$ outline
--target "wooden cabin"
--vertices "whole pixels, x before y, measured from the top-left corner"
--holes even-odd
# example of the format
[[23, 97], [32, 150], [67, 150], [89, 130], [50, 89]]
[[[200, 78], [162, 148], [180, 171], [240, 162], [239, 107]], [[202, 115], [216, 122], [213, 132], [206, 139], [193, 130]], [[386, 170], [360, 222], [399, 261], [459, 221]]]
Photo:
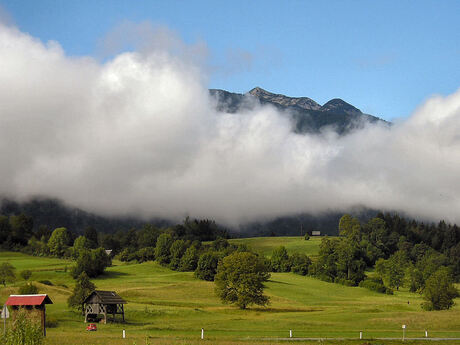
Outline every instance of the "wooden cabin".
[[34, 294], [32, 295], [10, 295], [8, 299], [5, 304], [11, 307], [12, 311], [13, 318], [15, 317], [15, 313], [21, 309], [27, 310], [30, 314], [31, 318], [36, 318], [41, 320], [41, 324], [43, 331], [45, 337], [46, 335], [46, 304], [53, 304], [50, 298], [45, 294]]
[[127, 302], [121, 298], [118, 294], [112, 291], [107, 291], [95, 290], [84, 300], [83, 305], [85, 313], [85, 322], [88, 322], [88, 318], [96, 319], [102, 315], [103, 317], [102, 321], [106, 324], [108, 315], [112, 315], [112, 321], [116, 321], [115, 320], [116, 315], [121, 315], [123, 323], [125, 321], [124, 310], [124, 306]]

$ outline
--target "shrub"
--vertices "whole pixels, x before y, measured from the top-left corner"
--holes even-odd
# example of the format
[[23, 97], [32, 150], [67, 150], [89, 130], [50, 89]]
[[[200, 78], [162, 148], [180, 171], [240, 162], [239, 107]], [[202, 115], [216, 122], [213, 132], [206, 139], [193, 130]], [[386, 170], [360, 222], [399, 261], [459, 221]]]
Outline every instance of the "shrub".
[[138, 254], [133, 248], [129, 247], [125, 248], [118, 254], [116, 258], [123, 262], [127, 262], [132, 261], [137, 259], [137, 254]]
[[23, 295], [32, 294], [37, 294], [38, 292], [38, 290], [37, 286], [36, 286], [31, 283], [26, 283], [26, 284], [20, 287], [19, 290], [19, 294]]
[[385, 287], [381, 279], [369, 278], [364, 280], [359, 283], [359, 287], [362, 287], [376, 292], [389, 294], [393, 295], [393, 291], [391, 288]]
[[148, 261], [154, 261], [155, 259], [155, 247], [146, 247], [138, 250], [133, 256], [135, 256], [138, 261], [140, 263]]
[[32, 276], [32, 272], [29, 270], [24, 270], [20, 272], [20, 275], [23, 279], [27, 281]]

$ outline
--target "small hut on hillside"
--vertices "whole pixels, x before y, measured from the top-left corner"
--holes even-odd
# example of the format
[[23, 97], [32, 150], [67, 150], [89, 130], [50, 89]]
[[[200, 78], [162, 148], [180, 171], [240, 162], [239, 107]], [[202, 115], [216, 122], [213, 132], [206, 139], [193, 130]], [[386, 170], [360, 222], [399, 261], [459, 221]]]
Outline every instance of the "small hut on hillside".
[[118, 294], [112, 291], [107, 291], [95, 290], [85, 299], [83, 303], [85, 314], [85, 322], [87, 322], [89, 318], [97, 319], [101, 314], [103, 317], [103, 322], [106, 323], [107, 321], [107, 314], [112, 315], [112, 321], [115, 321], [115, 317], [117, 314], [122, 316], [122, 321], [125, 322], [124, 310], [124, 306], [127, 302], [121, 298]]
[[46, 304], [53, 304], [50, 298], [45, 294], [35, 294], [31, 295], [10, 295], [8, 299], [5, 304], [12, 308], [13, 319], [15, 317], [14, 314], [21, 309], [27, 310], [32, 318], [40, 319], [44, 335], [46, 336]]

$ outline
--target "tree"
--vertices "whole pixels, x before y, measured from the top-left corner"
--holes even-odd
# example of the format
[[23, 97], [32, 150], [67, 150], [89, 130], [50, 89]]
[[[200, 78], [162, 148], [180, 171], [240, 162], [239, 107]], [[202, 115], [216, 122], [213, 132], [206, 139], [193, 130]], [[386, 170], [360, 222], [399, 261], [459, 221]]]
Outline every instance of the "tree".
[[74, 288], [71, 296], [67, 299], [68, 306], [75, 309], [81, 309], [83, 313], [83, 302], [96, 287], [89, 279], [88, 275], [83, 271], [78, 277]]
[[331, 282], [336, 278], [337, 274], [337, 255], [336, 250], [338, 239], [331, 239], [324, 237], [321, 242], [320, 247], [318, 258], [315, 263], [311, 265], [311, 274], [323, 280]]
[[20, 275], [23, 279], [27, 281], [32, 275], [32, 272], [29, 270], [22, 270], [20, 273]]
[[171, 235], [167, 233], [162, 233], [158, 238], [156, 244], [155, 251], [155, 255], [156, 259], [159, 264], [164, 265], [168, 264], [170, 261], [170, 248], [173, 242], [173, 239]]
[[308, 274], [309, 266], [311, 265], [311, 261], [309, 257], [307, 255], [298, 253], [294, 253], [291, 257], [291, 270], [292, 272], [297, 274], [306, 275]]
[[111, 260], [103, 248], [99, 248], [94, 250], [81, 250], [75, 266], [71, 273], [75, 280], [83, 271], [90, 277], [96, 277], [104, 273], [105, 268], [111, 265]]
[[5, 243], [8, 239], [11, 233], [11, 229], [8, 216], [0, 215], [0, 244], [1, 244]]
[[14, 244], [18, 244], [22, 246], [25, 246], [30, 238], [33, 236], [33, 218], [24, 214], [9, 216], [9, 221], [11, 230], [10, 241]]
[[169, 266], [172, 270], [176, 270], [179, 269], [181, 259], [184, 254], [186, 250], [186, 245], [184, 241], [182, 240], [178, 240], [174, 241], [170, 248], [170, 262]]
[[423, 303], [422, 307], [427, 310], [443, 310], [448, 309], [453, 306], [454, 302], [454, 298], [458, 297], [459, 293], [453, 284], [451, 276], [447, 267], [441, 267], [427, 279], [424, 290], [423, 295], [424, 299], [428, 302]]
[[291, 268], [290, 266], [291, 266], [290, 260], [286, 249], [284, 246], [280, 246], [273, 251], [271, 258], [271, 264], [273, 272], [289, 272]]
[[93, 249], [98, 248], [99, 244], [98, 238], [98, 234], [95, 228], [91, 226], [87, 226], [89, 227], [86, 227], [84, 233], [84, 237], [88, 240], [88, 244], [89, 248]]
[[55, 256], [60, 257], [64, 256], [65, 252], [68, 247], [68, 244], [70, 240], [70, 235], [68, 231], [65, 227], [61, 227], [54, 230], [48, 242], [48, 246], [49, 248], [50, 254]]
[[386, 275], [389, 287], [398, 289], [399, 291], [399, 287], [402, 283], [405, 275], [405, 269], [407, 265], [403, 252], [398, 251], [389, 258], [386, 263]]
[[195, 272], [195, 276], [200, 279], [209, 281], [213, 281], [216, 274], [219, 258], [216, 252], [209, 251], [202, 254], [199, 258]]
[[198, 253], [198, 249], [193, 245], [186, 249], [184, 256], [182, 256], [179, 268], [180, 271], [194, 271], [197, 267], [198, 260], [199, 258]]
[[87, 249], [90, 249], [91, 246], [90, 243], [85, 236], [80, 236], [75, 239], [72, 250], [72, 258], [74, 259], [78, 258], [80, 251]]
[[346, 215], [342, 216], [339, 222], [339, 234], [342, 236], [350, 237], [357, 233], [359, 234], [361, 227], [359, 220], [353, 217], [348, 214], [344, 214]]
[[337, 242], [337, 246], [335, 247], [335, 251], [337, 254], [337, 261], [336, 265], [337, 269], [337, 277], [340, 279], [344, 279], [351, 282], [355, 285], [358, 285], [359, 282], [363, 280], [365, 276], [364, 272], [366, 267], [366, 265], [363, 259], [363, 255], [360, 249], [356, 243], [348, 238], [342, 238]]
[[235, 252], [222, 260], [218, 267], [215, 279], [215, 289], [216, 293], [224, 303], [235, 303], [240, 309], [245, 309], [248, 305], [255, 304], [264, 306], [269, 303], [269, 298], [263, 294], [264, 282], [268, 281], [270, 274], [263, 260], [254, 254], [247, 252]]
[[15, 278], [15, 267], [13, 266], [8, 262], [3, 262], [5, 263], [0, 264], [0, 283], [2, 283], [5, 287], [7, 282], [14, 282]]

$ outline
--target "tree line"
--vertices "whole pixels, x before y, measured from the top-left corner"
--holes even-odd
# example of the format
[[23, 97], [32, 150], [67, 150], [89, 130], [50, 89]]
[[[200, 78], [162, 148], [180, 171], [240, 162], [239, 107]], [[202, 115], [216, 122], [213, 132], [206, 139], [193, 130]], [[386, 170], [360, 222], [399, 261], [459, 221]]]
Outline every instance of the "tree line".
[[[357, 285], [380, 292], [391, 294], [402, 286], [407, 286], [410, 291], [423, 294], [426, 300], [423, 306], [426, 310], [441, 309], [449, 309], [453, 304], [453, 299], [459, 295], [452, 283], [460, 280], [460, 229], [455, 225], [449, 225], [442, 221], [437, 224], [425, 224], [414, 220], [409, 221], [396, 214], [380, 214], [364, 223], [349, 215], [344, 215], [339, 221], [339, 238], [324, 238], [321, 243], [318, 258], [308, 269], [310, 274], [323, 280], [353, 286]], [[374, 269], [374, 274], [365, 274], [370, 269]]]
[[[44, 225], [33, 231], [33, 219], [25, 215], [0, 216], [0, 247], [11, 250], [18, 250], [35, 255], [50, 256], [74, 259], [75, 264], [71, 271], [72, 276], [79, 281], [86, 281], [103, 273], [110, 264], [113, 256], [122, 261], [156, 261], [161, 265], [177, 271], [193, 271], [197, 278], [210, 281], [217, 279], [216, 287], [222, 286], [222, 277], [233, 277], [230, 266], [245, 267], [240, 261], [250, 263], [254, 267], [245, 274], [249, 283], [256, 273], [266, 281], [269, 272], [291, 272], [303, 275], [308, 275], [327, 281], [352, 286], [360, 286], [379, 292], [391, 294], [402, 286], [407, 286], [410, 291], [424, 294], [426, 301], [424, 309], [446, 309], [452, 307], [453, 299], [459, 294], [451, 283], [460, 280], [460, 228], [442, 221], [437, 224], [429, 224], [405, 219], [396, 214], [380, 214], [364, 223], [349, 215], [343, 215], [338, 224], [339, 237], [323, 237], [318, 256], [311, 258], [301, 253], [289, 254], [284, 247], [276, 248], [269, 259], [259, 255], [244, 245], [237, 246], [227, 241], [228, 234], [210, 220], [193, 220], [186, 218], [183, 223], [163, 228], [148, 224], [141, 228], [109, 234], [98, 232], [94, 227], [87, 227], [83, 234], [76, 234], [62, 227], [51, 230]], [[233, 297], [240, 306], [246, 307], [245, 298]], [[260, 295], [256, 303], [265, 304], [269, 301]], [[107, 248], [113, 251], [110, 256], [106, 253]], [[218, 273], [225, 269], [226, 273]], [[227, 298], [229, 294], [223, 293]]]

